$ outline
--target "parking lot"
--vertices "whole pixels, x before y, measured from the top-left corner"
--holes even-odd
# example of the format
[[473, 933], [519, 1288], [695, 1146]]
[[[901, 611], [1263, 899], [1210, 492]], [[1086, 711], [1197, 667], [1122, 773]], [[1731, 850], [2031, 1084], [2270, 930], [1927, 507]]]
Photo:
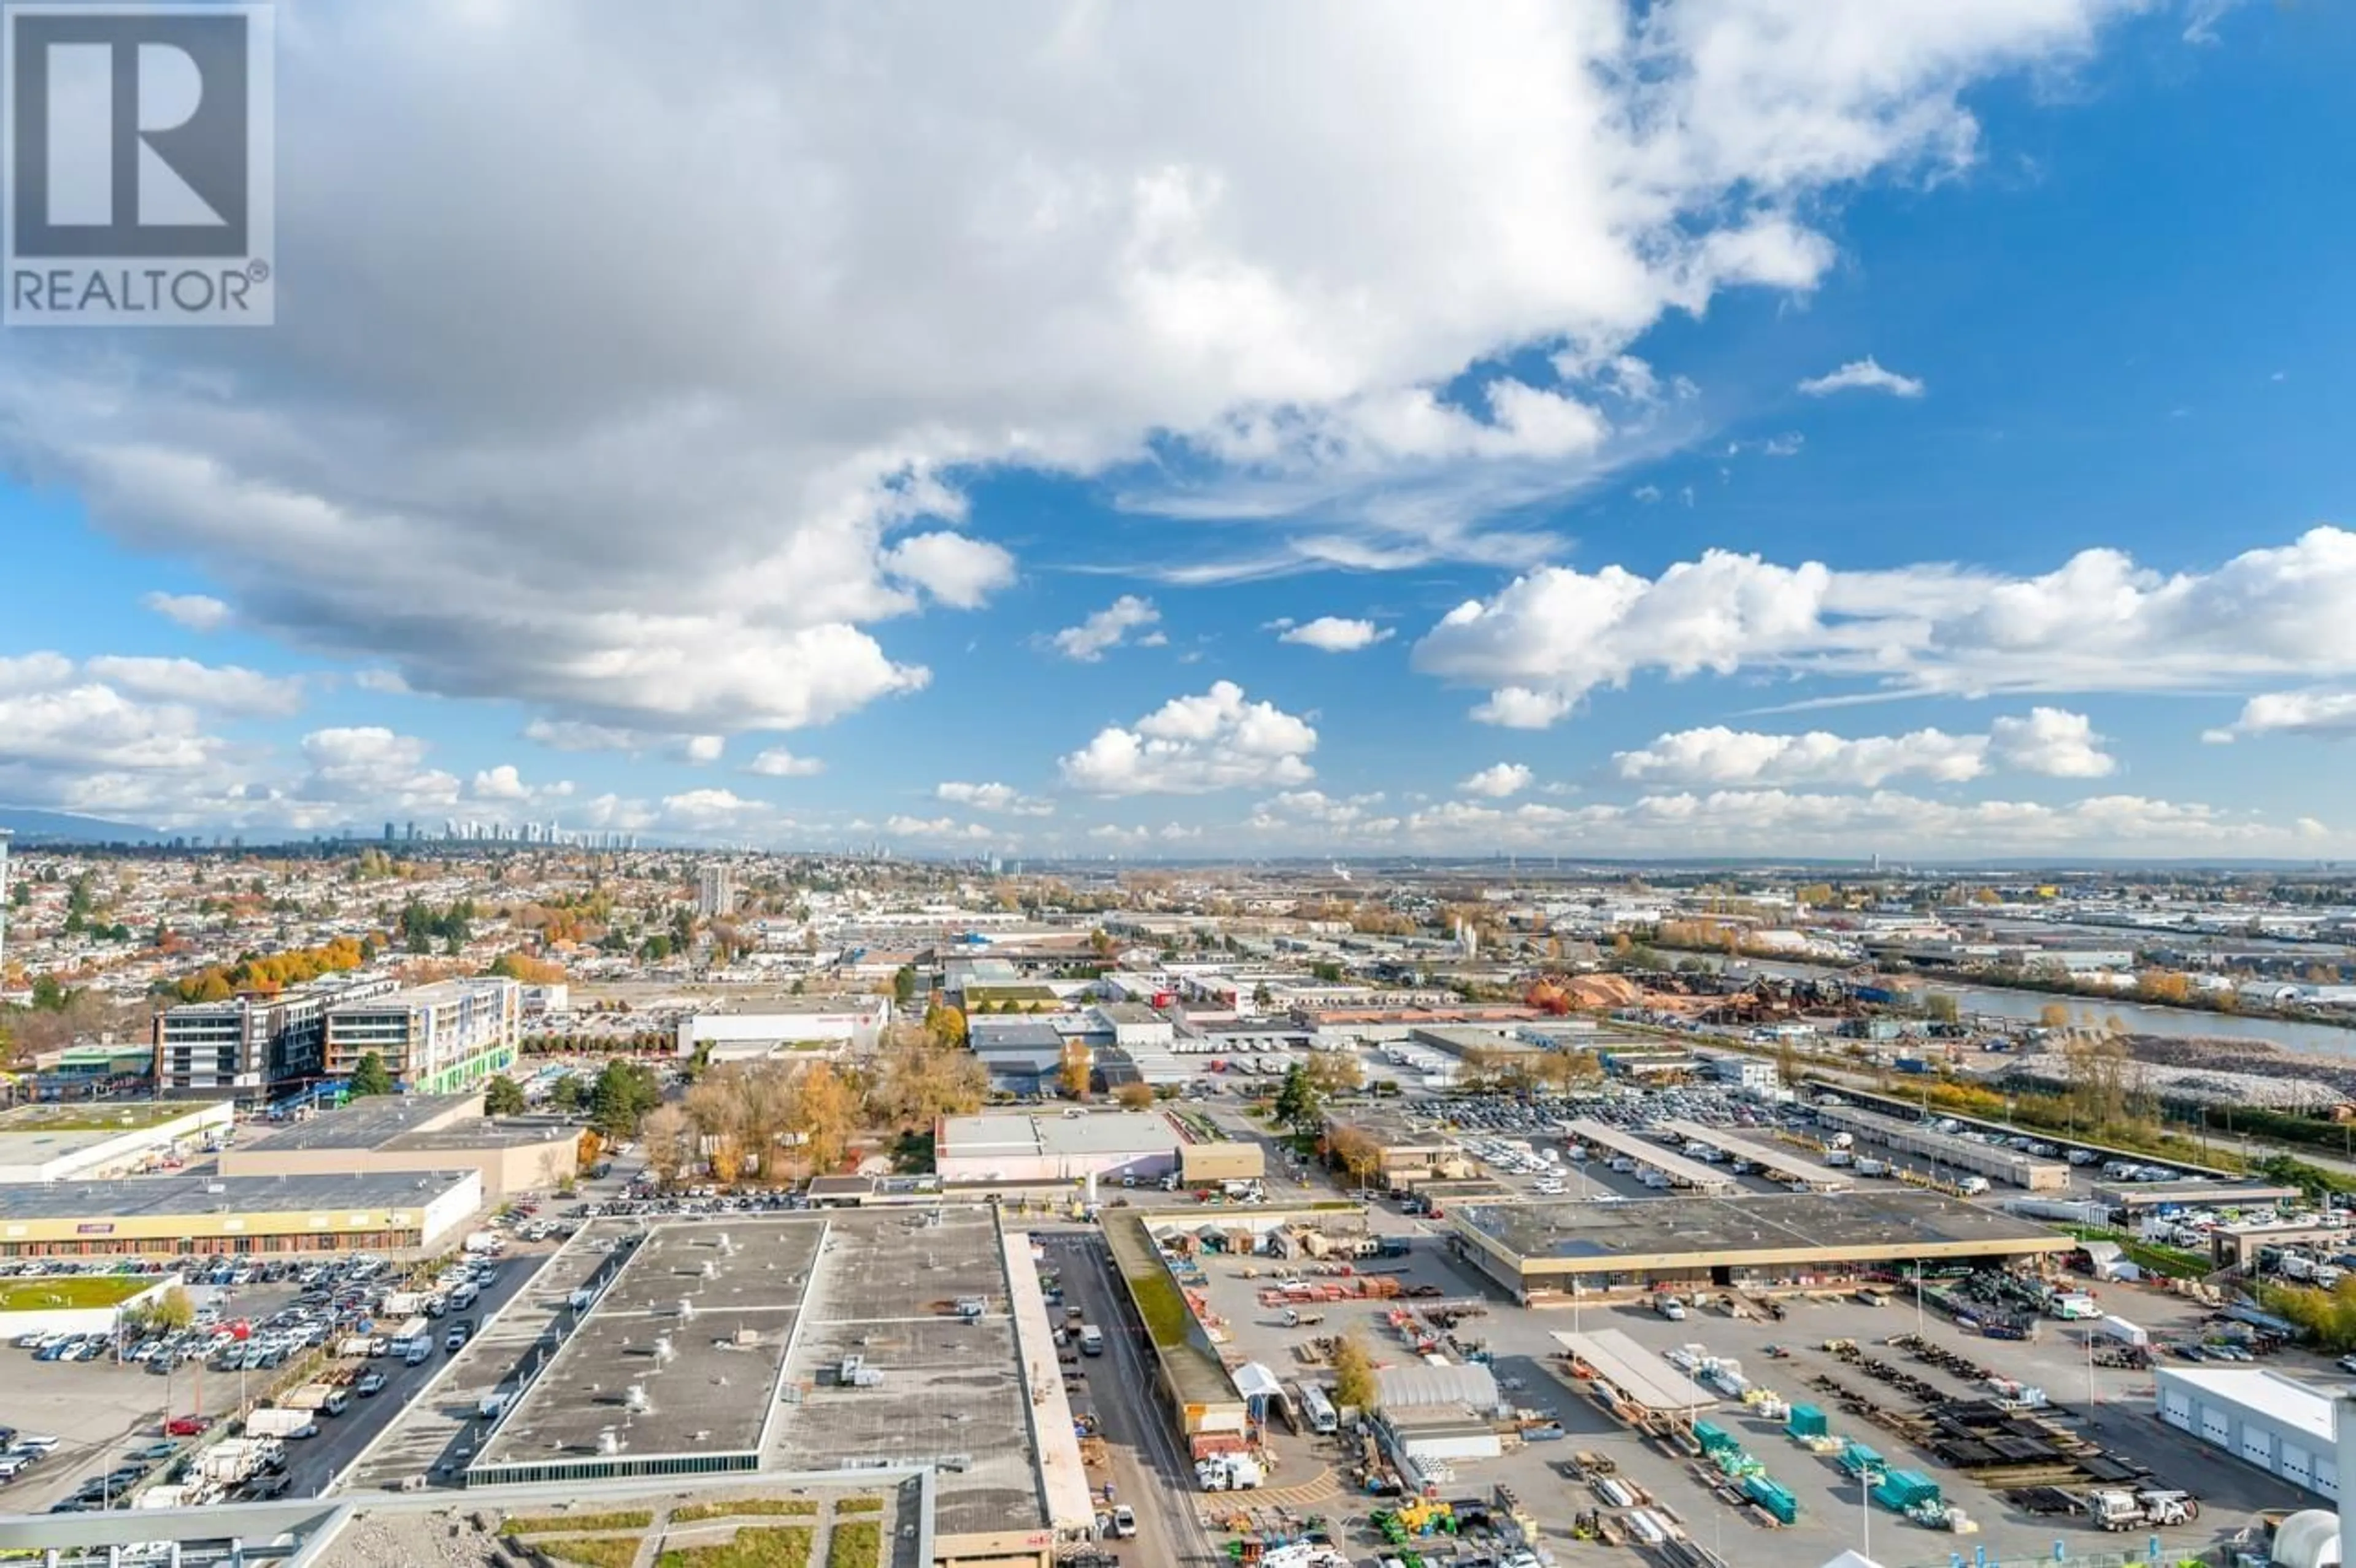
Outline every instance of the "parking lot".
[[[1614, 1327], [1655, 1356], [1689, 1345], [1740, 1360], [1753, 1381], [1794, 1403], [1829, 1402], [1806, 1381], [1822, 1376], [1869, 1390], [1874, 1386], [1825, 1347], [1844, 1339], [1896, 1361], [1901, 1352], [1874, 1348], [1918, 1327], [1916, 1308], [1902, 1301], [1875, 1308], [1848, 1296], [1794, 1300], [1783, 1322], [1698, 1311], [1676, 1323], [1644, 1307], [1526, 1311], [1506, 1304], [1451, 1262], [1441, 1243], [1418, 1239], [1402, 1283], [1436, 1287], [1450, 1301], [1483, 1297], [1485, 1310], [1459, 1328], [1464, 1346], [1487, 1358], [1508, 1401], [1558, 1421], [1563, 1438], [1525, 1445], [1496, 1461], [1460, 1462], [1443, 1497], [1485, 1499], [1502, 1483], [1518, 1494], [1558, 1553], [1580, 1549], [1570, 1531], [1573, 1511], [1598, 1507], [1593, 1494], [1567, 1483], [1563, 1464], [1580, 1449], [1601, 1453], [1727, 1562], [1812, 1567], [1858, 1543], [1869, 1524], [1858, 1484], [1749, 1406], [1723, 1401], [1708, 1417], [1730, 1429], [1801, 1504], [1796, 1524], [1767, 1529], [1759, 1511], [1723, 1503], [1694, 1477], [1686, 1460], [1643, 1441], [1563, 1381], [1554, 1332]], [[2206, 1505], [2199, 1524], [2161, 1532], [2169, 1548], [2205, 1546], [2262, 1508], [2294, 1508], [2313, 1500], [2253, 1468], [2230, 1463], [2153, 1418], [2151, 1373], [2087, 1365], [2084, 1327], [2048, 1321], [2032, 1342], [1994, 1344], [1926, 1311], [1919, 1318], [1923, 1339], [2001, 1368], [2003, 1374], [2042, 1389], [2065, 1425], [2152, 1469], [2154, 1485], [2187, 1488]], [[1834, 1412], [1833, 1431], [1875, 1445], [1893, 1465], [1925, 1471], [1979, 1531], [1966, 1538], [1924, 1529], [1878, 1505], [1869, 1510], [1876, 1557], [1895, 1565], [1944, 1563], [1954, 1547], [1986, 1545], [1991, 1557], [2051, 1557], [2057, 1539], [2074, 1552], [2094, 1552], [2112, 1541], [2083, 1518], [2057, 1520], [2033, 1517], [1891, 1435]], [[1315, 1338], [1355, 1330], [1385, 1364], [1403, 1364], [1416, 1354], [1387, 1321], [1397, 1303], [1320, 1303], [1321, 1324], [1290, 1328], [1257, 1297], [1269, 1272], [1265, 1260], [1209, 1258], [1207, 1296], [1232, 1337], [1222, 1354], [1261, 1361], [1288, 1377], [1321, 1377], [1298, 1353]], [[1372, 1552], [1380, 1540], [1365, 1527], [1371, 1503], [1351, 1492], [1339, 1445], [1278, 1431], [1280, 1465], [1269, 1485], [1295, 1509], [1343, 1521], [1350, 1549]], [[2105, 1307], [2144, 1324], [2158, 1339], [2199, 1334], [2199, 1309], [2155, 1290], [2100, 1285]], [[1905, 1365], [1955, 1399], [1975, 1392], [1942, 1369]], [[2314, 1358], [2286, 1357], [2281, 1371], [2322, 1376], [2328, 1370]], [[1221, 1499], [1195, 1499], [1215, 1514]]]
[[[73, 1511], [126, 1506], [149, 1484], [188, 1480], [182, 1460], [225, 1414], [260, 1398], [306, 1357], [328, 1352], [316, 1381], [342, 1387], [345, 1398], [313, 1419], [316, 1435], [286, 1444], [284, 1465], [224, 1494], [231, 1498], [319, 1492], [433, 1373], [439, 1352], [412, 1366], [393, 1355], [334, 1355], [340, 1347], [391, 1333], [396, 1311], [431, 1322], [438, 1344], [453, 1307], [475, 1318], [495, 1311], [539, 1268], [549, 1249], [528, 1247], [503, 1260], [419, 1275], [416, 1264], [364, 1254], [272, 1259], [194, 1256], [132, 1267], [113, 1263], [14, 1263], [11, 1277], [66, 1278], [99, 1275], [177, 1273], [186, 1279], [194, 1320], [185, 1328], [143, 1330], [128, 1322], [120, 1334], [27, 1336], [0, 1352], [23, 1358], [2, 1413], [13, 1433], [0, 1451], [16, 1455], [0, 1487], [0, 1508], [17, 1512]], [[167, 1431], [167, 1422], [197, 1430]]]

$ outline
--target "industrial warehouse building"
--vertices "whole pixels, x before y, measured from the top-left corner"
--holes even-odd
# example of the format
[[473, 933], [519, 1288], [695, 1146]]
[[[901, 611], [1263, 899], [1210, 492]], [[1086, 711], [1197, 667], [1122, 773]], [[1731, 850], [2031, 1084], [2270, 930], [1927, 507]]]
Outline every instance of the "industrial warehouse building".
[[211, 1103], [85, 1102], [20, 1105], [0, 1113], [0, 1183], [39, 1183], [110, 1179], [134, 1173], [194, 1153], [224, 1135], [232, 1124], [231, 1104], [226, 1099]]
[[930, 1469], [932, 1562], [948, 1568], [1045, 1568], [1058, 1547], [1087, 1539], [1095, 1513], [1029, 1236], [1002, 1231], [991, 1207], [953, 1203], [929, 1209], [656, 1226], [633, 1243], [626, 1232], [594, 1306], [485, 1433], [463, 1476], [468, 1488], [561, 1482], [583, 1485], [715, 1474]]
[[2222, 1452], [2324, 1499], [2337, 1500], [2340, 1489], [2335, 1442], [2335, 1402], [2329, 1391], [2261, 1370], [2161, 1367], [2156, 1373], [2157, 1413], [2163, 1422]]
[[485, 1118], [481, 1092], [443, 1095], [367, 1098], [328, 1110], [221, 1152], [220, 1171], [230, 1177], [302, 1176], [343, 1173], [394, 1174], [472, 1168], [478, 1175], [486, 1201], [496, 1204], [522, 1192], [549, 1192], [578, 1172], [579, 1127], [544, 1117]]
[[1264, 1148], [1256, 1141], [1207, 1140], [1173, 1115], [1162, 1111], [1085, 1111], [1070, 1109], [1058, 1113], [993, 1112], [942, 1118], [936, 1128], [936, 1170], [945, 1183], [1027, 1184], [1085, 1180], [1157, 1179], [1174, 1170], [1187, 1182], [1257, 1179], [1264, 1176]]
[[404, 1174], [227, 1178], [170, 1177], [120, 1183], [0, 1186], [0, 1257], [138, 1256], [210, 1253], [252, 1254], [352, 1251], [399, 1252], [434, 1249], [448, 1242], [483, 1205], [478, 1173], [463, 1169]]
[[1454, 1251], [1528, 1305], [1551, 1305], [1600, 1294], [1642, 1292], [1659, 1285], [1770, 1290], [1830, 1285], [1912, 1262], [1966, 1262], [1993, 1265], [2069, 1252], [2077, 1243], [2029, 1221], [1940, 1194], [1909, 1189], [1837, 1194], [1744, 1195], [1611, 1202], [1570, 1200], [1469, 1205], [1449, 1210]]
[[1845, 1104], [1819, 1104], [1815, 1114], [1820, 1126], [1851, 1134], [1858, 1144], [1888, 1151], [1902, 1165], [1911, 1159], [1937, 1164], [2033, 1192], [2068, 1190], [2072, 1181], [2071, 1168], [2061, 1160], [2035, 1157], [2005, 1147], [1940, 1132], [1933, 1126]]
[[780, 1055], [801, 1061], [813, 1053], [831, 1053], [846, 1049], [874, 1050], [893, 1020], [893, 1005], [890, 997], [865, 994], [840, 996], [780, 996], [741, 1000], [702, 1008], [680, 1017], [676, 1027], [677, 1053], [687, 1058], [704, 1049], [712, 1062], [755, 1061]]
[[1347, 1113], [1329, 1112], [1324, 1122], [1327, 1147], [1341, 1150], [1354, 1141], [1362, 1143], [1370, 1154], [1365, 1176], [1371, 1185], [1388, 1189], [1419, 1188], [1430, 1182], [1468, 1179], [1478, 1173], [1477, 1165], [1456, 1140], [1431, 1125], [1413, 1121], [1398, 1113], [1376, 1110], [1353, 1110]]

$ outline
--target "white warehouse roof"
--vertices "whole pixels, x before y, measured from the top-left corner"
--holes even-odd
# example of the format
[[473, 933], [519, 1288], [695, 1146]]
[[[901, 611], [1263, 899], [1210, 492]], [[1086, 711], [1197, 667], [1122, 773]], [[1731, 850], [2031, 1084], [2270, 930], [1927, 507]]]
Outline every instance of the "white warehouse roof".
[[1490, 1411], [1497, 1406], [1500, 1395], [1494, 1377], [1488, 1368], [1474, 1362], [1440, 1366], [1413, 1363], [1377, 1371], [1377, 1404], [1385, 1411], [1453, 1406]]
[[2297, 1381], [2267, 1370], [2181, 1369], [2170, 1367], [2159, 1370], [2157, 1380], [2164, 1387], [2170, 1383], [2194, 1390], [2208, 1403], [2233, 1404], [2305, 1435], [2328, 1450], [2333, 1442], [2333, 1391]]

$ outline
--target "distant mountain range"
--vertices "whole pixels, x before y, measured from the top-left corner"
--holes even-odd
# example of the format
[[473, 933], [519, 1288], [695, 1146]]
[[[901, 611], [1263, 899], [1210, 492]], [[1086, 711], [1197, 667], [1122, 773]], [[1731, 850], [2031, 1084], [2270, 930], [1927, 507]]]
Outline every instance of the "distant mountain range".
[[168, 841], [171, 835], [155, 829], [73, 814], [0, 805], [0, 828], [13, 831], [17, 846], [87, 844], [152, 844]]

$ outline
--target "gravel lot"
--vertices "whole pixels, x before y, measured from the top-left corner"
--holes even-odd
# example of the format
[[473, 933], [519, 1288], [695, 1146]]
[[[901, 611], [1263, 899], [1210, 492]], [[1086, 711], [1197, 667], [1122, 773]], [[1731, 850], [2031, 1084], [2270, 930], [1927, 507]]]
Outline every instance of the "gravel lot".
[[[1510, 1398], [1558, 1418], [1568, 1439], [1530, 1445], [1494, 1462], [1463, 1463], [1446, 1496], [1487, 1495], [1498, 1482], [1512, 1487], [1536, 1516], [1558, 1556], [1593, 1551], [1569, 1535], [1572, 1509], [1594, 1505], [1556, 1468], [1577, 1449], [1603, 1452], [1681, 1518], [1693, 1535], [1734, 1563], [1812, 1568], [1860, 1541], [1859, 1490], [1829, 1462], [1790, 1442], [1777, 1424], [1751, 1418], [1730, 1403], [1717, 1415], [1801, 1502], [1798, 1524], [1774, 1531], [1719, 1502], [1672, 1459], [1638, 1441], [1554, 1376], [1552, 1333], [1574, 1328], [1572, 1311], [1514, 1308], [1451, 1262], [1431, 1227], [1419, 1227], [1408, 1281], [1438, 1285], [1450, 1298], [1486, 1296], [1491, 1310], [1463, 1331], [1487, 1340]], [[2049, 1321], [2032, 1344], [1997, 1343], [1963, 1333], [1933, 1313], [1924, 1315], [1925, 1336], [2046, 1391], [2108, 1446], [2153, 1467], [2162, 1483], [2183, 1486], [2204, 1499], [2199, 1524], [2163, 1534], [2165, 1548], [2193, 1550], [2232, 1533], [2258, 1508], [2302, 1507], [2302, 1495], [2271, 1477], [2204, 1449], [2153, 1419], [2151, 1374], [2096, 1369], [2090, 1380], [2078, 1326]], [[1785, 1322], [1737, 1320], [1709, 1310], [1674, 1323], [1638, 1307], [1580, 1312], [1577, 1328], [1617, 1327], [1654, 1353], [1693, 1342], [1741, 1360], [1751, 1378], [1798, 1403], [1812, 1400], [1804, 1378], [1827, 1372], [1856, 1388], [1879, 1386], [1821, 1349], [1825, 1340], [1850, 1338], [1866, 1346], [1916, 1328], [1911, 1304], [1875, 1308], [1846, 1298], [1794, 1303]], [[2116, 1548], [2118, 1541], [2077, 1520], [2064, 1524], [2032, 1519], [1887, 1432], [1833, 1413], [1833, 1431], [1871, 1444], [1895, 1464], [1926, 1472], [1983, 1529], [1976, 1537], [1930, 1532], [1877, 1507], [1870, 1524], [1876, 1557], [1895, 1568], [1948, 1563], [1951, 1550], [1986, 1545], [1991, 1557], [2051, 1557], [2057, 1538], [2075, 1552]], [[1313, 1336], [1355, 1327], [1387, 1363], [1408, 1354], [1383, 1321], [1383, 1303], [1323, 1306], [1323, 1327], [1286, 1331], [1256, 1299], [1257, 1282], [1241, 1277], [1246, 1260], [1212, 1259], [1208, 1265], [1212, 1303], [1231, 1325], [1232, 1350], [1290, 1374], [1301, 1370], [1291, 1347]], [[2140, 1286], [2103, 1285], [2104, 1306], [2166, 1338], [2189, 1328], [2201, 1315], [2191, 1304]], [[1333, 1443], [1280, 1435], [1280, 1468], [1270, 1486], [1295, 1488], [1341, 1462]], [[1348, 1519], [1353, 1549], [1372, 1550], [1365, 1501], [1343, 1491], [1311, 1511]], [[2326, 1378], [2326, 1364], [2315, 1357], [2284, 1357], [2276, 1370]], [[1967, 1390], [1946, 1373], [1906, 1364], [1961, 1397]], [[1766, 1357], [1770, 1343], [1794, 1349], [1787, 1361]], [[1378, 1222], [1394, 1231], [1413, 1223], [1388, 1214]]]

